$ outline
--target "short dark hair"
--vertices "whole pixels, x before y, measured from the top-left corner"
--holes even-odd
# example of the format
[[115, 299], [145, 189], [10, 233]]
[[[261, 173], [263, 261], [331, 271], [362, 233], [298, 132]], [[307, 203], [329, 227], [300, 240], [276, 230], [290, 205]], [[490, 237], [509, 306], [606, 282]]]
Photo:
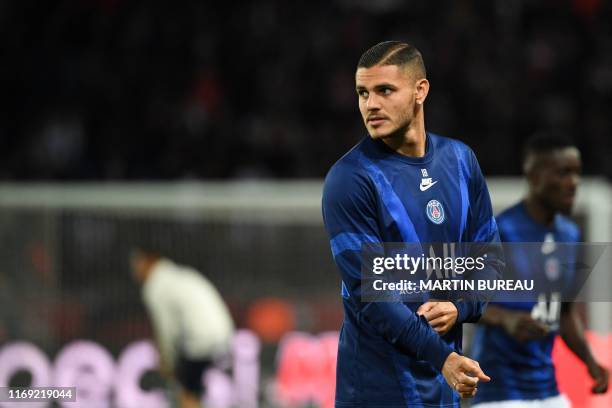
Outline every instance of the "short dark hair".
[[535, 134], [530, 138], [526, 142], [523, 149], [523, 153], [522, 162], [524, 171], [527, 172], [532, 166], [528, 164], [528, 160], [534, 155], [550, 154], [556, 151], [571, 147], [575, 147], [575, 145], [570, 138], [562, 134], [558, 134], [554, 135], [546, 132], [541, 132]]
[[414, 46], [404, 42], [398, 41], [384, 41], [373, 46], [363, 53], [358, 62], [357, 68], [369, 68], [378, 65], [394, 65], [403, 66], [412, 65], [416, 73], [423, 78], [426, 78], [426, 70], [422, 56], [419, 50]]
[[167, 255], [171, 246], [172, 238], [166, 223], [144, 219], [139, 219], [133, 221], [134, 225], [126, 237], [127, 243], [131, 252], [137, 251], [142, 254], [158, 256]]

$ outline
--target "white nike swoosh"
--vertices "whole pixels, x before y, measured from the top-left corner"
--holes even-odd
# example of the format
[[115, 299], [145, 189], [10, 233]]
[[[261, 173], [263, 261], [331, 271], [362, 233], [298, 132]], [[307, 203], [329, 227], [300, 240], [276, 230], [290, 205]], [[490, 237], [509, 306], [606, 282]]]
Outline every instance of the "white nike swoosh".
[[541, 250], [542, 254], [547, 255], [555, 251], [556, 247], [555, 242], [544, 242], [542, 246], [541, 245]]
[[425, 191], [430, 188], [438, 182], [437, 180], [427, 185], [420, 184], [420, 186], [419, 187], [421, 191]]

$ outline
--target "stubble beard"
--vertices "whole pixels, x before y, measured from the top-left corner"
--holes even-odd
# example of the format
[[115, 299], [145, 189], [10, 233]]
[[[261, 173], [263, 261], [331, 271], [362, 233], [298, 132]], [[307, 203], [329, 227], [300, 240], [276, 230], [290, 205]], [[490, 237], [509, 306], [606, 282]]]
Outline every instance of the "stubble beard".
[[412, 118], [403, 118], [401, 125], [387, 134], [383, 135], [379, 135], [372, 138], [382, 140], [390, 147], [394, 148], [398, 148], [406, 143], [406, 139], [405, 138], [411, 126], [412, 122]]

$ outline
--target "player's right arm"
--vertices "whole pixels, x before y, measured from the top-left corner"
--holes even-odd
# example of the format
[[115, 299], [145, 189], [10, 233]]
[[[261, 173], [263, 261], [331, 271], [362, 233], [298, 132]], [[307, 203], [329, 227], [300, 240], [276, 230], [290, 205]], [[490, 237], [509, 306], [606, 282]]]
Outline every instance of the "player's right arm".
[[574, 303], [563, 302], [561, 310], [560, 327], [560, 333], [561, 337], [570, 350], [586, 365], [589, 374], [595, 382], [592, 388], [592, 392], [598, 394], [608, 392], [609, 373], [608, 369], [602, 366], [595, 360], [590, 347], [584, 335], [584, 328], [574, 308]]
[[[173, 312], [173, 308], [168, 292], [157, 292], [155, 293], [148, 293], [145, 297], [145, 304], [153, 327], [155, 342], [159, 355], [159, 369], [163, 376], [169, 377], [173, 376], [175, 356], [174, 343], [178, 337], [177, 326], [178, 317]], [[174, 288], [166, 288], [170, 291], [175, 290]]]
[[479, 323], [495, 326], [500, 326], [511, 336], [518, 341], [521, 342], [538, 339], [547, 335], [549, 331], [546, 325], [532, 318], [530, 313], [520, 310], [512, 310], [496, 305], [489, 305], [482, 317]]
[[456, 390], [460, 387], [462, 396], [470, 396], [475, 386], [475, 377], [487, 381], [488, 377], [471, 360], [457, 354], [431, 327], [425, 318], [419, 316], [401, 302], [361, 302], [361, 247], [363, 243], [383, 243], [378, 224], [376, 190], [366, 174], [361, 174], [356, 168], [346, 168], [336, 165], [327, 176], [323, 194], [323, 215], [325, 226], [329, 236], [335, 263], [340, 271], [346, 298], [358, 312], [360, 324], [366, 324], [374, 329], [389, 342], [399, 349], [413, 356], [417, 359], [429, 361], [435, 368], [443, 373], [449, 384]]

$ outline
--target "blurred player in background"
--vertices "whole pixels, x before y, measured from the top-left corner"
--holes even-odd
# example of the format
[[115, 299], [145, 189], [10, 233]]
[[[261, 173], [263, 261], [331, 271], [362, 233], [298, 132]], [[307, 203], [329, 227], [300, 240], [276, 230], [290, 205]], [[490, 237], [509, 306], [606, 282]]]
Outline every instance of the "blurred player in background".
[[[365, 52], [359, 61], [356, 73], [356, 87], [361, 115], [369, 134], [331, 168], [325, 181], [323, 196], [323, 216], [335, 261], [341, 273], [343, 303], [345, 315], [339, 343], [336, 392], [336, 407], [384, 407], [459, 406], [459, 395], [470, 398], [477, 391], [477, 382], [489, 380], [476, 361], [461, 356], [462, 323], [478, 320], [485, 304], [477, 301], [412, 303], [390, 302], [362, 302], [361, 271], [361, 243], [408, 242], [493, 242], [497, 249], [499, 239], [487, 188], [474, 153], [464, 143], [425, 132], [423, 107], [429, 88], [422, 56], [415, 47], [402, 42], [388, 41], [376, 45]], [[497, 277], [504, 263], [492, 251], [487, 260], [487, 271]]]
[[[608, 371], [596, 362], [585, 340], [581, 322], [574, 312], [573, 303], [545, 302], [523, 302], [491, 304], [481, 319], [473, 344], [473, 355], [496, 381], [483, 385], [474, 401], [479, 408], [492, 407], [570, 407], [567, 397], [559, 394], [551, 355], [555, 336], [559, 332], [565, 343], [587, 366], [589, 374], [595, 381], [592, 391], [596, 393], [606, 392], [608, 383]], [[572, 210], [581, 170], [581, 162], [579, 150], [569, 142], [550, 136], [538, 136], [531, 139], [526, 146], [523, 167], [529, 188], [524, 200], [500, 214], [497, 220], [502, 241], [509, 242], [543, 242], [541, 262], [526, 263], [529, 269], [523, 276], [543, 276], [546, 268], [556, 268], [556, 254], [551, 244], [555, 242], [580, 242], [580, 233], [577, 225], [566, 217]]]
[[160, 357], [160, 372], [168, 379], [177, 381], [180, 386], [179, 401], [181, 408], [191, 408], [200, 407], [200, 399], [203, 392], [202, 376], [205, 370], [212, 365], [215, 360], [228, 354], [234, 329], [234, 325], [229, 312], [219, 293], [207, 279], [197, 271], [188, 267], [178, 265], [154, 251], [139, 248], [132, 251], [130, 262], [133, 276], [142, 286], [143, 300], [152, 321]]

